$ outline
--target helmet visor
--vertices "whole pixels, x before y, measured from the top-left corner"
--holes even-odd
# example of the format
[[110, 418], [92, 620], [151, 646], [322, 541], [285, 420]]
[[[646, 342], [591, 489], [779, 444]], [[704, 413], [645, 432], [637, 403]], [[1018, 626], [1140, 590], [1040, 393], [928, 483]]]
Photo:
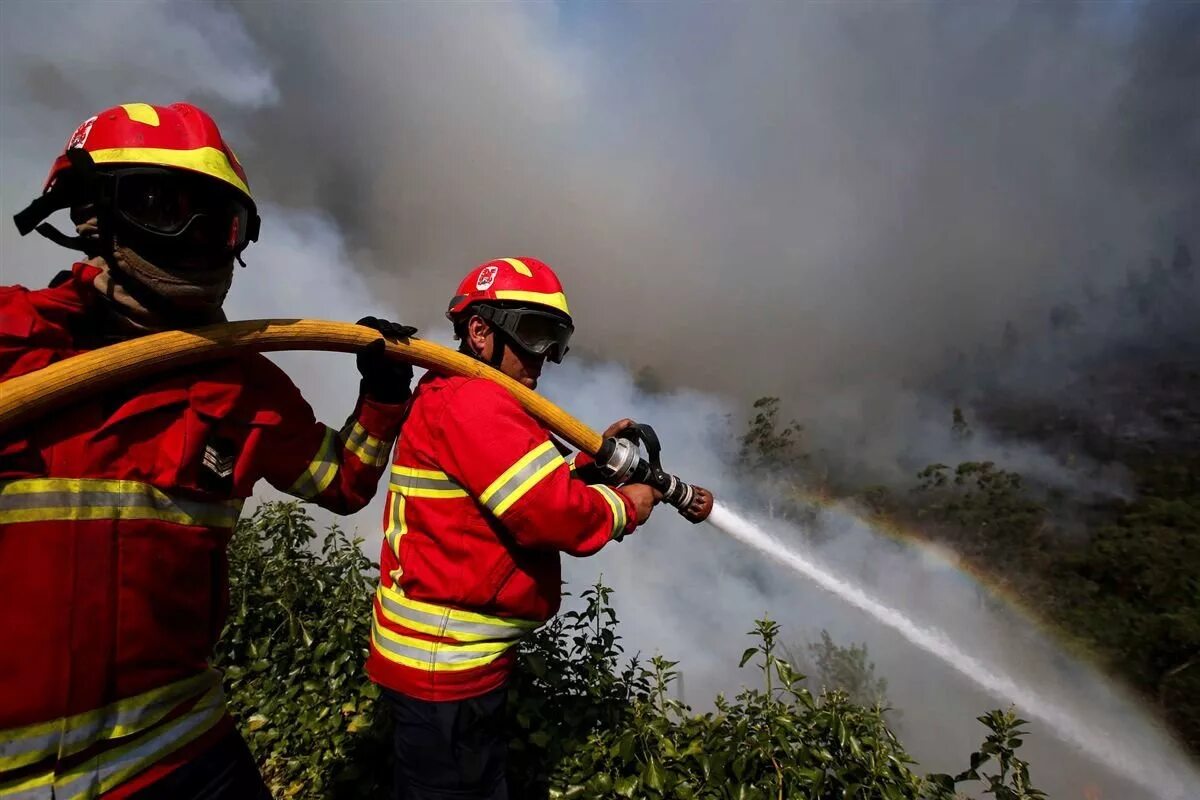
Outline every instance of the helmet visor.
[[255, 214], [249, 203], [233, 191], [211, 179], [163, 169], [135, 168], [114, 173], [113, 204], [115, 209], [127, 222], [152, 234], [171, 237], [188, 236], [204, 243], [240, 252], [248, 243]]
[[561, 363], [569, 349], [568, 344], [573, 332], [573, 324], [567, 319], [555, 313], [534, 309], [508, 308], [497, 308], [489, 306], [481, 306], [477, 309], [480, 316], [492, 322], [512, 339], [514, 343], [527, 352], [546, 357], [556, 363]]

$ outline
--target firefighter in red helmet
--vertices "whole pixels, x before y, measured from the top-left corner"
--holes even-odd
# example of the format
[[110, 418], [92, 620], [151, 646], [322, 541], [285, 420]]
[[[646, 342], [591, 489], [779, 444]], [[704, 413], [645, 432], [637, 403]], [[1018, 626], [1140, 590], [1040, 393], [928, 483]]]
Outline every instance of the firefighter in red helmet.
[[[415, 390], [392, 464], [378, 587], [374, 603], [367, 672], [384, 690], [395, 720], [395, 797], [401, 800], [505, 798], [506, 745], [502, 730], [506, 690], [519, 640], [557, 613], [561, 598], [560, 553], [587, 557], [644, 523], [661, 494], [641, 483], [613, 488], [579, 478], [590, 462], [582, 453], [570, 462], [545, 428], [521, 408], [507, 391], [491, 381], [427, 374]], [[574, 327], [562, 287], [551, 268], [535, 258], [499, 258], [476, 267], [462, 282], [447, 311], [464, 351], [534, 389], [546, 358], [561, 363]], [[631, 423], [624, 419], [605, 432], [611, 437]]]
[[[219, 674], [207, 666], [211, 649], [224, 623], [227, 599], [226, 547], [242, 506], [259, 480], [341, 514], [361, 509], [375, 492], [410, 393], [411, 368], [384, 359], [382, 338], [358, 359], [362, 378], [354, 411], [340, 431], [320, 424], [294, 384], [273, 363], [253, 353], [176, 369], [79, 403], [0, 438], [0, 798], [269, 798], [251, 756], [226, 711]], [[34, 230], [85, 255], [46, 289], [0, 286], [0, 381], [106, 344], [150, 332], [221, 321], [235, 261], [258, 234], [259, 220], [243, 169], [207, 113], [187, 103], [160, 106], [136, 103], [110, 108], [80, 125], [52, 167], [44, 192], [15, 218], [22, 234]], [[71, 237], [42, 221], [58, 209], [69, 209], [77, 234]], [[414, 329], [367, 317], [362, 322], [389, 337], [410, 335]]]

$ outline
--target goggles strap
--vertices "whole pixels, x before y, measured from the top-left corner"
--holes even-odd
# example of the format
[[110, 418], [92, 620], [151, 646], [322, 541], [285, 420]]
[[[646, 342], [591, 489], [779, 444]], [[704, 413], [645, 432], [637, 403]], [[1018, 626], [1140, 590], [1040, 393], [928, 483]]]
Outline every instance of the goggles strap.
[[101, 248], [95, 240], [79, 236], [70, 236], [64, 233], [50, 223], [43, 222], [34, 229], [37, 233], [54, 243], [65, 248], [79, 251], [90, 257], [101, 255]]

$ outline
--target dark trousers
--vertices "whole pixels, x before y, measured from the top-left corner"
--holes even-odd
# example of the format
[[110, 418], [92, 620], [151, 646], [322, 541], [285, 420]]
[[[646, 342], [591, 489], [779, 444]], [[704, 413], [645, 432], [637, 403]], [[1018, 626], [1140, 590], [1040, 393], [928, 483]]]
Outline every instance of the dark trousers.
[[193, 760], [169, 773], [166, 777], [137, 792], [130, 800], [271, 800], [271, 795], [261, 777], [257, 766], [246, 744], [236, 729], [232, 730]]
[[505, 778], [507, 747], [504, 730], [507, 689], [502, 688], [476, 698], [449, 702], [428, 702], [385, 690], [384, 694], [394, 718], [394, 800], [508, 800]]

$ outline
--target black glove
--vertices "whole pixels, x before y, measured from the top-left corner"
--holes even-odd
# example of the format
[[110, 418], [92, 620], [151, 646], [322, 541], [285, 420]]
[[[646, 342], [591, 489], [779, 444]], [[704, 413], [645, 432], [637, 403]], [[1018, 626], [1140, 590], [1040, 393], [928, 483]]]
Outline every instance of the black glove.
[[357, 366], [362, 378], [359, 392], [380, 402], [394, 404], [406, 402], [411, 395], [410, 385], [413, 377], [412, 365], [386, 356], [384, 338], [393, 341], [408, 338], [418, 331], [413, 327], [369, 316], [359, 320], [357, 324], [379, 331], [385, 337], [374, 341], [357, 355]]

